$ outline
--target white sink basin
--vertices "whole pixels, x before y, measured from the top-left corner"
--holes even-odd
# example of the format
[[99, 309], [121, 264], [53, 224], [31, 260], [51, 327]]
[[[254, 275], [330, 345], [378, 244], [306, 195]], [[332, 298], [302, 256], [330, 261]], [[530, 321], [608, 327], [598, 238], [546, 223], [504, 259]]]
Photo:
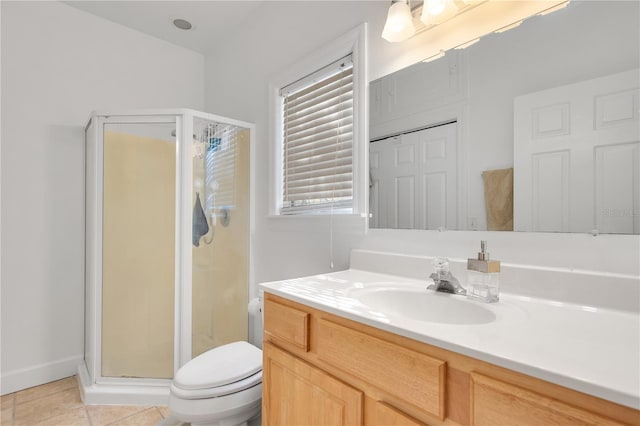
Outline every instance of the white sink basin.
[[379, 287], [356, 289], [349, 292], [349, 296], [354, 298], [369, 308], [387, 314], [418, 321], [448, 324], [483, 324], [493, 322], [497, 317], [491, 310], [477, 302], [469, 301], [463, 296], [434, 292], [425, 288], [411, 287], [405, 287]]

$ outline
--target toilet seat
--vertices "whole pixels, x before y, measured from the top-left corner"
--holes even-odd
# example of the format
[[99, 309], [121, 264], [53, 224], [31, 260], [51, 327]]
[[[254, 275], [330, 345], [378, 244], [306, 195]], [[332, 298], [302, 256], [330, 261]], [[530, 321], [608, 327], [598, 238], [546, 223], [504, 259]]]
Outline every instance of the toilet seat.
[[179, 398], [192, 400], [193, 399], [204, 399], [224, 396], [239, 392], [261, 384], [262, 380], [262, 370], [250, 376], [230, 384], [210, 388], [196, 389], [184, 389], [173, 383], [171, 384], [170, 389], [171, 394]]
[[178, 370], [171, 385], [171, 393], [179, 398], [188, 399], [199, 399], [217, 397], [242, 391], [261, 383], [262, 375], [262, 351], [249, 343], [242, 341], [238, 341], [210, 350], [194, 358]]

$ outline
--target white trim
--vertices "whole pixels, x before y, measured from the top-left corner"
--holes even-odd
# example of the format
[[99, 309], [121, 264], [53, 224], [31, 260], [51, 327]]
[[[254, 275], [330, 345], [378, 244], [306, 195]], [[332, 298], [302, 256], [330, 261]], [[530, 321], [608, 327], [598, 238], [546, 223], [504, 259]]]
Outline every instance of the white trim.
[[95, 227], [89, 236], [94, 242], [94, 274], [90, 284], [92, 296], [91, 302], [93, 303], [92, 309], [93, 329], [91, 333], [93, 337], [93, 348], [92, 377], [94, 381], [101, 375], [102, 335], [102, 278], [103, 254], [102, 250], [103, 246], [103, 214], [104, 140], [104, 117], [97, 117], [95, 131], [97, 132], [95, 158], [96, 161], [95, 166], [96, 173], [95, 186], [93, 195], [95, 204], [95, 218], [94, 223]]
[[182, 303], [182, 287], [180, 286], [181, 274], [181, 250], [179, 249], [182, 243], [182, 237], [181, 232], [182, 228], [181, 217], [184, 207], [181, 202], [181, 196], [182, 190], [180, 176], [182, 169], [182, 162], [181, 155], [183, 151], [182, 143], [185, 131], [184, 126], [185, 121], [182, 116], [176, 116], [175, 171], [175, 212], [174, 231], [175, 235], [174, 258], [174, 327], [173, 364], [173, 374], [175, 374], [181, 365], [182, 341], [181, 335], [183, 328]]
[[285, 84], [280, 79], [270, 83], [268, 88], [269, 96], [269, 131], [270, 137], [268, 150], [269, 154], [268, 171], [269, 176], [268, 180], [269, 188], [268, 213], [271, 217], [279, 215], [280, 209], [282, 207], [283, 189], [281, 184], [283, 163], [282, 158], [282, 148], [279, 143], [283, 138], [282, 131], [282, 127], [278, 125], [283, 122], [282, 111], [282, 99], [279, 95], [280, 89]]
[[169, 397], [169, 380], [162, 384], [142, 384], [138, 383], [116, 384], [97, 384], [91, 382], [88, 372], [84, 363], [77, 366], [77, 375], [79, 386], [81, 399], [85, 405], [160, 405], [167, 406]]
[[[147, 109], [133, 110], [111, 111], [93, 111], [88, 121], [90, 121], [92, 117], [119, 117], [119, 119], [126, 119], [127, 117], [152, 116], [172, 116], [191, 115], [196, 118], [221, 122], [227, 124], [248, 128], [249, 128], [255, 125], [253, 123], [232, 119], [217, 115], [190, 109], [182, 108], [184, 109]], [[139, 119], [132, 119], [130, 120], [134, 122], [139, 122]]]
[[[248, 166], [249, 174], [249, 242], [248, 265], [248, 303], [254, 298], [259, 296], [254, 292], [257, 287], [255, 282], [254, 259], [254, 243], [256, 224], [256, 208], [255, 199], [256, 189], [256, 128], [254, 124], [246, 125], [250, 132], [249, 145], [249, 164]], [[248, 334], [251, 329], [249, 324], [251, 321], [250, 313], [248, 312], [249, 317], [248, 326]], [[250, 333], [247, 337], [251, 338]]]
[[269, 152], [269, 208], [268, 215], [279, 216], [282, 200], [282, 189], [279, 183], [282, 179], [282, 130], [278, 124], [282, 122], [280, 89], [324, 67], [329, 64], [352, 53], [352, 59], [354, 66], [354, 86], [353, 163], [354, 168], [353, 207], [354, 214], [366, 212], [367, 195], [365, 190], [363, 198], [361, 193], [363, 189], [368, 187], [366, 169], [368, 153], [368, 131], [367, 127], [368, 105], [368, 84], [366, 40], [367, 24], [363, 23], [315, 52], [285, 69], [269, 83], [269, 131], [270, 135]]
[[355, 70], [354, 75], [354, 91], [353, 162], [354, 183], [353, 192], [353, 213], [364, 215], [365, 219], [365, 229], [368, 229], [369, 167], [369, 128], [368, 124], [369, 106], [369, 84], [368, 69], [367, 28], [366, 24], [362, 24], [358, 29], [353, 49], [353, 61]]
[[191, 358], [192, 350], [192, 262], [191, 219], [193, 175], [193, 160], [191, 156], [191, 144], [193, 132], [193, 115], [189, 113], [183, 116], [181, 122], [181, 130], [176, 134], [180, 139], [177, 144], [176, 171], [176, 289], [175, 311], [177, 321], [174, 327], [176, 338], [174, 342], [174, 373]]
[[4, 395], [24, 389], [72, 376], [74, 375], [78, 364], [82, 362], [83, 356], [81, 353], [73, 356], [49, 362], [15, 370], [3, 373], [0, 377], [0, 394]]
[[280, 96], [285, 97], [304, 89], [333, 75], [337, 74], [339, 71], [347, 69], [353, 65], [352, 54], [350, 54], [333, 62], [316, 71], [309, 75], [303, 77], [296, 81], [280, 89]]
[[97, 168], [99, 128], [101, 124], [97, 118], [93, 117], [89, 122], [85, 132], [85, 201], [85, 232], [84, 297], [84, 316], [85, 326], [84, 333], [85, 337], [84, 346], [84, 358], [90, 357], [91, 361], [87, 366], [90, 370], [90, 374], [94, 374], [95, 357], [93, 355], [97, 349], [97, 337], [95, 333], [97, 317], [95, 307], [98, 303], [95, 299], [97, 274], [95, 270], [97, 257], [97, 215], [98, 172]]

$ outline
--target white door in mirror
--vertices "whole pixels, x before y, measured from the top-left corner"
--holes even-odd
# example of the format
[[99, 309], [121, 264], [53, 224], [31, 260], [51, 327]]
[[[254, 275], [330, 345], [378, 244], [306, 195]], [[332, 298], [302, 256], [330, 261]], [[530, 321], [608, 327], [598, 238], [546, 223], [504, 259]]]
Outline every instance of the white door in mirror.
[[567, 232], [585, 232], [640, 234], [640, 145], [638, 69], [628, 71], [517, 97], [514, 102], [514, 211], [516, 231]]
[[417, 229], [457, 229], [457, 122], [403, 134], [370, 143], [370, 210], [372, 217], [370, 223], [371, 228]]

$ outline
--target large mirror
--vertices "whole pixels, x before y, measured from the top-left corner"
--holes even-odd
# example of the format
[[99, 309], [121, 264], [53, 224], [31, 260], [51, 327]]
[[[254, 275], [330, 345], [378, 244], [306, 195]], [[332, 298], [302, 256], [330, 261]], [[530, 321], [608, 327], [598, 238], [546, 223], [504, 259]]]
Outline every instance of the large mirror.
[[527, 231], [532, 232], [586, 232], [640, 234], [640, 131], [639, 110], [640, 84], [640, 2], [572, 0], [567, 7], [547, 15], [530, 17], [516, 28], [482, 37], [477, 43], [460, 50], [451, 50], [438, 60], [419, 63], [370, 83], [370, 227], [379, 228]]

